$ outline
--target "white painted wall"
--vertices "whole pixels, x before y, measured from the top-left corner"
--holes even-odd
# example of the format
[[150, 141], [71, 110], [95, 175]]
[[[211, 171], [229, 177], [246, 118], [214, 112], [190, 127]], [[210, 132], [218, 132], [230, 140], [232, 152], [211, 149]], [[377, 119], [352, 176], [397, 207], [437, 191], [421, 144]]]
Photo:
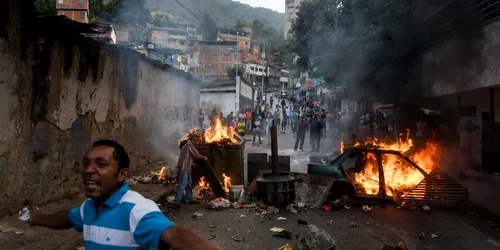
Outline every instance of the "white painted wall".
[[235, 92], [226, 93], [218, 92], [206, 92], [202, 91], [200, 94], [200, 103], [201, 107], [206, 115], [205, 124], [203, 125], [209, 125], [208, 116], [212, 111], [214, 109], [216, 109], [223, 112], [224, 116], [227, 116], [231, 111], [236, 112], [234, 111], [235, 99]]

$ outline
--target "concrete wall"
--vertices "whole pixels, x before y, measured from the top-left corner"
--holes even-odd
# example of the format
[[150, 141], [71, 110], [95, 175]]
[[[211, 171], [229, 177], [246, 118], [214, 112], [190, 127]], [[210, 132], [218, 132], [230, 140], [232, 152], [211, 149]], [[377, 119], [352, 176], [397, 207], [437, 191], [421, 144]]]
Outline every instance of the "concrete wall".
[[423, 98], [429, 98], [447, 95], [496, 85], [500, 84], [500, 45], [500, 19], [485, 26], [475, 33], [471, 34], [467, 37], [460, 37], [453, 40], [424, 54], [417, 63], [417, 67], [409, 84], [403, 87], [402, 92], [402, 101], [405, 102], [416, 100]]
[[[37, 205], [81, 191], [80, 173], [82, 156], [94, 140], [112, 138], [124, 145], [130, 155], [132, 171], [137, 171], [139, 166], [165, 159], [175, 160], [178, 152], [177, 141], [196, 120], [199, 103], [199, 84], [179, 71], [156, 64], [135, 52], [115, 47], [100, 45], [83, 38], [74, 38], [62, 41], [28, 32], [30, 19], [21, 19], [20, 12], [27, 16], [22, 4], [13, 0], [0, 3], [0, 117], [0, 216], [21, 208], [23, 200], [30, 199]], [[24, 25], [25, 30], [18, 29]]]

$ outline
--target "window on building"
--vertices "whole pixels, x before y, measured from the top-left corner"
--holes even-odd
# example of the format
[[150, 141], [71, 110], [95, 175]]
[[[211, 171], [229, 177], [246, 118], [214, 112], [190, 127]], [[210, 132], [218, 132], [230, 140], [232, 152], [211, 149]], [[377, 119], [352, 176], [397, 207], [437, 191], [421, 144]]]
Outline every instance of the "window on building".
[[176, 40], [174, 39], [168, 39], [168, 44], [175, 45], [176, 44]]
[[67, 14], [64, 10], [63, 12], [62, 10], [61, 15], [66, 16], [67, 16]]
[[184, 46], [185, 45], [185, 41], [181, 41], [180, 44]]
[[254, 71], [255, 69], [255, 67], [251, 67], [251, 71]]
[[58, 0], [58, 3], [63, 4], [64, 2], [64, 0]]
[[212, 56], [218, 56], [218, 52], [212, 52]]
[[212, 65], [210, 64], [205, 64], [205, 68], [210, 69], [208, 68], [212, 68]]
[[226, 70], [230, 68], [232, 66], [230, 64], [226, 64], [225, 66], [224, 64], [224, 67]]
[[81, 11], [79, 12], [80, 18], [85, 18], [85, 12], [84, 11]]
[[84, 4], [84, 0], [77, 0], [77, 4]]
[[222, 55], [225, 57], [231, 57], [231, 53], [229, 52], [227, 52]]
[[200, 57], [204, 57], [205, 56], [205, 52], [201, 51], [200, 53]]
[[193, 58], [193, 54], [190, 54], [190, 58]]
[[260, 67], [258, 71], [261, 72], [264, 70], [261, 68]]
[[238, 53], [237, 52], [233, 52], [233, 57], [237, 58], [238, 57]]

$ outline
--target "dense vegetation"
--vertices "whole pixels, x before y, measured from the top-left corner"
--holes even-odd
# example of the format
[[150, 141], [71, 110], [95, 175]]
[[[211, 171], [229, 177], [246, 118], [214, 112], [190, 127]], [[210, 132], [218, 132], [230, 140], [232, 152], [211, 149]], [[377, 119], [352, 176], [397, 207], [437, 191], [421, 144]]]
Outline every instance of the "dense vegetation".
[[[269, 9], [261, 8], [255, 8], [248, 5], [230, 0], [146, 0], [146, 7], [152, 11], [161, 11], [181, 18], [184, 22], [195, 26], [199, 26], [201, 22], [194, 15], [201, 19], [207, 14], [216, 22], [217, 27], [230, 28], [235, 24], [236, 24], [238, 19], [243, 20], [260, 20], [266, 27], [272, 27], [276, 30], [281, 31], [284, 29], [284, 14]], [[179, 2], [193, 12], [192, 14], [181, 6]]]

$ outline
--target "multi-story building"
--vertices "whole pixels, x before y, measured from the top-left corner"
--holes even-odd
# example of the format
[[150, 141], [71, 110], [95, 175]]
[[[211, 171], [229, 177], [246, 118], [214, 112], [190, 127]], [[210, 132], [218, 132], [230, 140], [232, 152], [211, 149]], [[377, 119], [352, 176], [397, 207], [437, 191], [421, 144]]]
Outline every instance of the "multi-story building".
[[86, 23], [90, 22], [89, 21], [89, 1], [91, 0], [53, 0], [56, 1], [56, 7], [58, 14], [59, 15], [63, 15], [75, 21]]
[[148, 42], [153, 43], [160, 47], [165, 47], [183, 50], [184, 52], [186, 49], [187, 37], [188, 33], [187, 30], [159, 27], [151, 27], [143, 36], [143, 40]]
[[188, 72], [189, 72], [195, 77], [202, 81], [224, 80], [228, 80], [227, 69], [232, 66], [238, 64], [242, 64], [243, 58], [243, 53], [237, 51], [237, 41], [193, 41], [193, 46], [189, 46], [187, 53]]
[[296, 19], [297, 17], [297, 13], [299, 10], [300, 5], [304, 0], [286, 0], [285, 18], [285, 22], [284, 33], [286, 39], [288, 35], [288, 34], [291, 29], [293, 23]]
[[251, 44], [251, 29], [243, 29], [239, 30], [233, 29], [219, 29], [218, 35], [217, 38], [218, 41], [238, 41], [238, 48], [246, 54], [250, 52]]

